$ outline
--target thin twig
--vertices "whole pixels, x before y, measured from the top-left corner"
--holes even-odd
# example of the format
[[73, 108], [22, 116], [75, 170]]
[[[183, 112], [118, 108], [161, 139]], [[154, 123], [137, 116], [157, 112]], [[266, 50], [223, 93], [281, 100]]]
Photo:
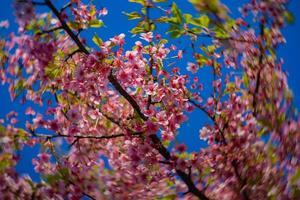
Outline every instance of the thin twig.
[[[41, 2], [31, 1], [32, 4], [36, 6], [45, 6], [48, 5], [44, 2]], [[25, 2], [25, 1], [24, 0], [24, 2]]]
[[[116, 138], [123, 137], [126, 135], [122, 133], [118, 134], [110, 135], [99, 136], [91, 135], [74, 135], [60, 134], [54, 135], [46, 134], [42, 134], [34, 133], [33, 136], [38, 137], [49, 139], [59, 138], [60, 137], [65, 138], [69, 138], [86, 139], [95, 139], [99, 140], [106, 139], [111, 139]], [[135, 132], [137, 133], [132, 133], [133, 136], [139, 136], [143, 133], [141, 132]]]
[[79, 39], [73, 32], [63, 19], [61, 18], [60, 13], [54, 6], [50, 0], [45, 0], [45, 2], [47, 5], [52, 11], [59, 20], [63, 28], [68, 34], [76, 44], [80, 50], [86, 54], [89, 54], [89, 52], [83, 44]]
[[42, 31], [37, 33], [37, 35], [41, 35], [49, 33], [62, 29], [62, 27], [60, 26], [52, 28], [51, 29], [45, 30]]
[[111, 72], [108, 77], [108, 78], [110, 82], [121, 95], [128, 101], [140, 117], [145, 121], [148, 119], [142, 112], [138, 104], [133, 98], [132, 96], [127, 93], [115, 78], [112, 72], [111, 70]]
[[71, 58], [77, 53], [81, 52], [81, 49], [77, 49], [75, 50], [68, 55], [67, 56], [65, 59], [65, 63], [66, 62]]
[[66, 9], [71, 6], [72, 6], [72, 2], [68, 2], [67, 4], [63, 6], [60, 10], [60, 14], [61, 13]]

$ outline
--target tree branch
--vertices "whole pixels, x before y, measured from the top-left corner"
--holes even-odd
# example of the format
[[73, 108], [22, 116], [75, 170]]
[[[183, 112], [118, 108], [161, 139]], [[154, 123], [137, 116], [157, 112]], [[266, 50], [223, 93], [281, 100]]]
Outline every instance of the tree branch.
[[71, 53], [68, 55], [67, 56], [65, 59], [66, 62], [71, 58], [77, 53], [82, 52], [81, 49], [77, 49], [75, 50]]
[[37, 35], [40, 35], [49, 33], [62, 29], [62, 27], [60, 26], [56, 27], [55, 27], [48, 30], [44, 30], [40, 32], [37, 33]]
[[[52, 139], [61, 137], [64, 138], [68, 138], [85, 139], [95, 139], [99, 140], [104, 139], [109, 139], [123, 137], [126, 135], [122, 133], [113, 135], [96, 136], [92, 135], [75, 135], [57, 134], [58, 135], [43, 134], [33, 133], [33, 136], [38, 137], [40, 137], [48, 139]], [[137, 133], [132, 133], [133, 136], [139, 136], [143, 133], [141, 132], [135, 132]]]
[[60, 10], [60, 14], [61, 13], [66, 9], [71, 6], [72, 6], [72, 2], [68, 2], [67, 4], [63, 6]]
[[31, 1], [32, 5], [42, 6], [46, 6], [47, 4], [45, 2], [41, 2]]
[[133, 108], [144, 121], [145, 121], [149, 118], [142, 113], [140, 108], [138, 104], [133, 98], [133, 97], [126, 92], [115, 78], [112, 73], [112, 70], [111, 72], [108, 77], [108, 78], [110, 82], [121, 95], [130, 103]]
[[86, 54], [89, 54], [89, 52], [83, 44], [79, 39], [73, 32], [62, 18], [61, 19], [60, 13], [54, 6], [50, 0], [45, 0], [46, 5], [47, 5], [59, 20], [63, 29], [64, 29], [76, 44], [80, 50]]
[[[260, 81], [261, 77], [262, 65], [264, 52], [263, 43], [259, 44], [260, 55], [259, 58], [259, 69], [257, 73], [256, 80], [255, 91], [254, 89], [253, 96], [253, 100], [252, 105], [254, 110], [253, 113], [255, 117], [257, 114], [257, 107], [256, 109], [257, 101], [257, 94], [259, 91], [260, 85]], [[260, 34], [261, 40], [263, 39], [264, 35], [264, 25], [262, 24], [260, 24]]]

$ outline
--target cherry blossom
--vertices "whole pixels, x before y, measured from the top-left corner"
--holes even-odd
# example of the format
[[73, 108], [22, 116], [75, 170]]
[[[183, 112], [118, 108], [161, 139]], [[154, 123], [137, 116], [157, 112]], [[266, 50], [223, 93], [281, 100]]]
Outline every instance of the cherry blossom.
[[[109, 14], [105, 7], [99, 10], [93, 3], [77, 0], [69, 1], [60, 9], [53, 0], [38, 1], [14, 1], [14, 8], [19, 31], [5, 40], [0, 39], [0, 63], [6, 64], [0, 70], [1, 82], [7, 85], [12, 99], [21, 101], [26, 108], [24, 113], [12, 111], [0, 120], [0, 199], [203, 199], [299, 199], [300, 116], [294, 111], [292, 93], [288, 86], [287, 74], [282, 70], [283, 61], [276, 53], [276, 48], [286, 42], [281, 30], [292, 17], [287, 8], [288, 0], [273, 0], [269, 1], [251, 0], [241, 7], [241, 16], [233, 18], [227, 7], [218, 1], [190, 1], [200, 15], [194, 16], [170, 1], [133, 1], [143, 8], [125, 15], [138, 20], [137, 25], [131, 30], [109, 36], [107, 41], [96, 34], [90, 37], [80, 32], [90, 28], [101, 28], [104, 22], [99, 18]], [[22, 158], [21, 151], [27, 147], [39, 147], [39, 152], [32, 160], [34, 170], [39, 174], [42, 181], [36, 182], [18, 173], [17, 166]], [[178, 139], [184, 124], [189, 125], [184, 137], [188, 138], [195, 133], [205, 145], [197, 150], [190, 152], [189, 146]], [[193, 116], [200, 130], [194, 130], [190, 124], [194, 121]], [[196, 117], [198, 111], [206, 119], [205, 123]], [[39, 6], [43, 6], [50, 14], [40, 13]], [[7, 28], [9, 22], [1, 21], [0, 26]], [[158, 31], [167, 27], [166, 34]], [[138, 41], [130, 41], [131, 36]], [[158, 16], [153, 17], [152, 12]]]

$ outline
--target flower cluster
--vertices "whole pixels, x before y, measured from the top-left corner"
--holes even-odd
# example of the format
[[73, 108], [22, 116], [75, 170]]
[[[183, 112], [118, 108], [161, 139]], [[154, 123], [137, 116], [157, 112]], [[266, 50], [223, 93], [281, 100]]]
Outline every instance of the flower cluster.
[[[92, 49], [79, 35], [80, 31], [89, 27], [101, 27], [104, 23], [97, 17], [108, 14], [105, 8], [99, 11], [91, 3], [87, 5], [78, 0], [72, 0], [60, 11], [48, 0], [41, 5], [46, 5], [55, 15], [35, 15], [33, 7], [38, 2], [16, 1], [15, 6], [18, 23], [22, 31], [17, 35], [11, 34], [0, 55], [8, 55], [2, 62], [7, 64], [0, 72], [1, 82], [8, 84], [12, 99], [20, 97], [22, 103], [29, 102], [37, 104], [44, 109], [29, 105], [24, 113], [28, 118], [23, 128], [16, 128], [20, 114], [13, 111], [0, 121], [0, 198], [7, 199], [19, 198], [56, 199], [79, 199], [85, 197], [92, 199], [175, 199], [180, 197], [189, 199], [299, 199], [300, 118], [293, 110], [291, 92], [288, 87], [286, 74], [282, 70], [282, 61], [276, 57], [275, 48], [286, 41], [280, 31], [288, 14], [286, 8], [287, 1], [281, 0], [264, 1], [252, 0], [241, 9], [243, 16], [235, 20], [229, 18], [226, 7], [216, 1], [193, 2], [194, 7], [206, 14], [196, 19], [189, 14], [182, 15], [174, 2], [169, 12], [155, 4], [161, 1], [134, 1], [144, 6], [141, 12], [126, 13], [131, 18], [142, 19], [131, 32], [140, 36], [128, 50], [124, 42], [129, 42], [125, 33], [118, 34], [105, 41], [95, 34], [92, 39], [95, 44]], [[200, 110], [209, 121], [199, 131], [199, 138], [208, 144], [197, 152], [188, 153], [188, 146], [177, 141], [180, 128], [188, 119], [189, 113]], [[37, 184], [29, 178], [20, 176], [15, 170], [20, 158], [18, 153], [25, 146], [34, 146], [38, 144], [42, 149], [31, 163], [43, 181]], [[169, 32], [176, 38], [186, 35], [191, 37], [192, 55], [186, 63], [184, 57], [188, 51], [169, 43], [153, 30], [157, 22], [170, 24]], [[171, 19], [166, 20], [166, 15], [152, 21], [148, 12], [152, 9], [164, 10]], [[198, 44], [198, 36], [204, 36], [212, 39], [207, 46]], [[258, 29], [250, 28], [247, 16], [251, 10], [254, 17], [253, 24], [258, 25]], [[212, 71], [212, 78], [208, 81], [202, 78], [202, 72], [209, 77], [207, 71]]]

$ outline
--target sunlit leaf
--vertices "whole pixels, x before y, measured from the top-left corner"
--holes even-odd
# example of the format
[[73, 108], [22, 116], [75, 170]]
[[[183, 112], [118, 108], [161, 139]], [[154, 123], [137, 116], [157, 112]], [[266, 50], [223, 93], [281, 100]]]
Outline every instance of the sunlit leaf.
[[127, 16], [129, 20], [140, 19], [142, 16], [137, 12], [133, 12], [129, 13], [123, 12], [123, 14]]

